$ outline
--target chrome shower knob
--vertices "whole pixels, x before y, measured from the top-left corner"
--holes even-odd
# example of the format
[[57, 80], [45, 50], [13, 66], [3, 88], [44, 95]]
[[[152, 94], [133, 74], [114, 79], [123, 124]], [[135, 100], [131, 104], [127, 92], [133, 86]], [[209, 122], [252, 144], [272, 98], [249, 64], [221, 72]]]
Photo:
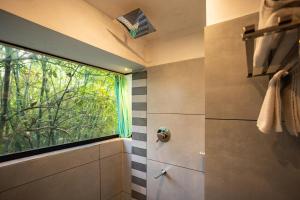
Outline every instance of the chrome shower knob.
[[158, 129], [157, 134], [157, 140], [156, 142], [160, 141], [163, 142], [168, 142], [170, 138], [171, 134], [169, 129], [162, 127]]

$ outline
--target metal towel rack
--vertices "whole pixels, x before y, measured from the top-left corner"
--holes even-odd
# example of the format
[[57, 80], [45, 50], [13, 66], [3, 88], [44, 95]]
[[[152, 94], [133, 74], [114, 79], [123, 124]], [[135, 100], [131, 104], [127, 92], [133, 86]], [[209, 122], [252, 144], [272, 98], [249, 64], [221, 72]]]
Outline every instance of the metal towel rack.
[[[253, 59], [255, 44], [255, 39], [259, 37], [287, 31], [290, 30], [298, 28], [298, 38], [300, 38], [300, 20], [292, 20], [292, 16], [288, 15], [289, 16], [279, 17], [278, 20], [278, 25], [273, 26], [258, 30], [255, 30], [255, 26], [254, 24], [247, 26], [243, 27], [243, 31], [242, 37], [243, 41], [245, 41], [247, 60], [247, 64], [248, 78], [260, 76], [264, 76], [268, 75], [271, 76], [279, 70], [281, 69], [279, 68], [278, 67], [275, 71], [270, 69], [270, 64], [272, 60], [273, 56], [275, 52], [271, 52], [268, 59], [266, 66], [259, 70], [259, 72], [254, 73]], [[282, 66], [290, 60], [293, 55], [293, 52], [299, 48], [299, 47], [298, 43], [287, 55], [283, 61]]]

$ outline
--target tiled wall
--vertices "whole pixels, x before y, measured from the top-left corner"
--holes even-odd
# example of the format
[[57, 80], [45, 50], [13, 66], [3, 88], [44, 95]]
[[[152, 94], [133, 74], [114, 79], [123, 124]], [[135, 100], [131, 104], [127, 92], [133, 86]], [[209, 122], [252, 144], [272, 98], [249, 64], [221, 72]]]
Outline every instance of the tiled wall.
[[113, 200], [130, 199], [129, 193], [130, 179], [129, 175], [130, 171], [130, 153], [128, 145], [124, 145], [122, 139], [111, 140], [84, 146], [50, 153], [27, 158], [8, 162], [0, 164], [0, 200], [55, 200], [59, 199], [70, 200]]
[[[148, 122], [147, 127], [147, 200], [164, 200], [168, 199], [179, 200], [204, 200], [204, 174], [203, 161], [204, 159], [200, 153], [205, 151], [204, 116], [204, 59], [194, 59], [185, 61], [168, 64], [152, 67], [148, 69], [147, 88], [147, 118]], [[171, 133], [171, 138], [167, 143], [157, 142], [157, 130], [161, 127], [165, 127], [169, 129]], [[154, 180], [154, 177], [160, 173], [163, 168], [167, 171], [167, 175]]]
[[133, 199], [144, 200], [147, 198], [147, 190], [146, 192], [147, 184], [147, 158], [146, 160], [147, 154], [147, 71], [132, 74], [132, 152], [131, 163], [132, 167], [131, 176], [132, 183], [131, 188], [131, 195]]
[[207, 27], [205, 31], [205, 76], [206, 118], [205, 123], [206, 131], [206, 167], [205, 200], [212, 200], [228, 199], [257, 200], [266, 199], [275, 200], [295, 200], [300, 199], [299, 187], [300, 183], [300, 140], [290, 136], [286, 133], [264, 135], [259, 132], [256, 126], [256, 121], [266, 90], [268, 82], [268, 77], [246, 78], [247, 73], [246, 66], [245, 48], [240, 36], [243, 26], [251, 24], [257, 24], [258, 20], [258, 15], [254, 14]]

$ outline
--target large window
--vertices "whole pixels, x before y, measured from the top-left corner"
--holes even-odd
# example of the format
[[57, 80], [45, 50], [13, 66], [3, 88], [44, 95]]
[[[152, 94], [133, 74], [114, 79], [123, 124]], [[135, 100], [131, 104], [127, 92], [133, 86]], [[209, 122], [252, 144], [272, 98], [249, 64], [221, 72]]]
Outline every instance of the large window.
[[0, 136], [0, 155], [4, 155], [52, 146], [53, 146], [116, 134], [118, 127], [118, 102], [117, 102], [120, 85], [115, 82], [119, 80], [124, 80], [122, 75], [70, 61], [15, 48], [4, 44], [0, 44]]

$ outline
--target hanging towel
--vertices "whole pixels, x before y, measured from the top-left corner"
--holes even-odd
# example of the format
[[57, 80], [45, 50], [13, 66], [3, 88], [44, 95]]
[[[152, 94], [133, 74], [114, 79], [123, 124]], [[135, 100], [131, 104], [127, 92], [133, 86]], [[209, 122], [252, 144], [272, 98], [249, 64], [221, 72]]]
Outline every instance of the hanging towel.
[[281, 121], [282, 123], [281, 112], [281, 97], [280, 93], [281, 87], [281, 78], [287, 75], [289, 73], [285, 70], [279, 70], [273, 77], [270, 81], [268, 87], [268, 89], [263, 102], [257, 122], [257, 125], [260, 131], [264, 133], [268, 133], [273, 131], [278, 132], [282, 132], [282, 128]]
[[[297, 37], [297, 30], [291, 30], [283, 33], [279, 33], [260, 37], [256, 40], [253, 62], [254, 67], [266, 67], [270, 65], [269, 60], [270, 55], [275, 52], [275, 55], [273, 56], [274, 60], [271, 61], [271, 66], [275, 65], [279, 66], [282, 61], [290, 51], [293, 47], [296, 42], [298, 42]], [[283, 1], [264, 0], [261, 7], [260, 12], [259, 29], [267, 27], [276, 25], [278, 22], [278, 17], [286, 16], [287, 15], [291, 15], [294, 20], [300, 20], [300, 0], [294, 1], [289, 0]]]
[[290, 73], [290, 77], [286, 84], [286, 86], [283, 91], [283, 95], [282, 99], [283, 105], [283, 109], [285, 125], [288, 131], [291, 135], [298, 136], [300, 132], [300, 75], [299, 62], [297, 62], [294, 66], [292, 71]]
[[258, 27], [259, 29], [267, 27], [266, 23], [270, 16], [275, 12], [283, 8], [300, 7], [300, 0], [262, 0], [260, 5], [259, 20], [259, 25]]

